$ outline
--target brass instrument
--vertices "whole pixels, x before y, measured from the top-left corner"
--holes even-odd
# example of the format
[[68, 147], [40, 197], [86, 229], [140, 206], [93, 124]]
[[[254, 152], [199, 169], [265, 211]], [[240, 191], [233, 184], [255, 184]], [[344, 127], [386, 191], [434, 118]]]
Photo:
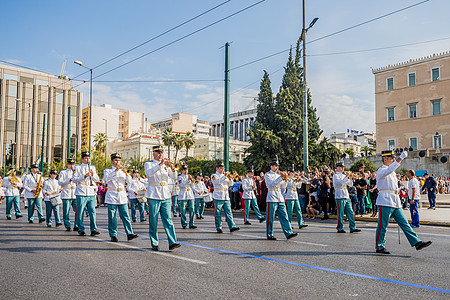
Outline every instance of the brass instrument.
[[35, 189], [36, 190], [34, 194], [34, 198], [38, 198], [40, 194], [41, 190], [42, 191], [44, 184], [42, 180], [42, 173], [39, 172], [38, 174], [40, 175], [39, 182], [38, 180], [37, 185]]
[[181, 167], [181, 164], [179, 163], [175, 163], [175, 164], [172, 162], [167, 160], [164, 164], [168, 167], [172, 169], [174, 169], [178, 171]]
[[15, 174], [15, 170], [11, 170], [8, 174], [9, 178], [8, 179], [10, 183], [13, 187], [13, 188], [17, 188], [19, 183], [19, 179], [17, 178]]
[[236, 171], [234, 171], [233, 174], [229, 172], [226, 172], [225, 175], [228, 179], [234, 181], [234, 180], [238, 181], [240, 180], [240, 176], [238, 175]]

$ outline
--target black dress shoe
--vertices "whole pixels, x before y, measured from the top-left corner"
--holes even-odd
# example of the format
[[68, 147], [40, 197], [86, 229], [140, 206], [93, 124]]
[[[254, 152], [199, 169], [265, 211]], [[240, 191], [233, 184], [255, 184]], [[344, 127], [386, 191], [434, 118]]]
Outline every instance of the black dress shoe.
[[74, 226], [73, 231], [78, 231], [80, 229], [78, 227]]
[[152, 246], [152, 250], [155, 251], [159, 251], [159, 246]]
[[422, 242], [422, 241], [418, 243], [415, 246], [416, 250], [420, 250], [431, 245], [433, 243], [430, 241], [426, 242]]
[[30, 222], [28, 223], [33, 224], [33, 221], [31, 220], [28, 221]]
[[267, 240], [275, 240], [277, 239], [273, 236], [269, 237], [267, 237]]
[[140, 220], [140, 222], [145, 222], [146, 220], [145, 218], [144, 220]]
[[66, 231], [71, 231], [71, 228], [70, 227], [66, 227]]
[[137, 220], [132, 220], [133, 223], [137, 222], [135, 221]]
[[7, 220], [11, 220], [11, 216], [10, 218], [8, 215]]
[[87, 234], [84, 232], [79, 232], [77, 233], [81, 236], [85, 236]]
[[194, 225], [193, 226], [189, 226], [190, 229], [196, 229], [198, 227]]
[[45, 219], [39, 219], [39, 223], [41, 223], [45, 222]]
[[196, 218], [197, 220], [201, 219], [201, 218], [197, 216]]
[[93, 236], [100, 235], [100, 232], [98, 231], [93, 231], [93, 233], [92, 231], [90, 235]]
[[117, 237], [113, 236], [112, 238], [111, 236], [111, 242], [118, 242], [118, 241]]
[[384, 248], [383, 249], [377, 250], [376, 249], [376, 253], [383, 254], [392, 254]]
[[265, 221], [267, 219], [264, 217], [260, 219], [259, 222], [261, 223]]
[[127, 237], [128, 242], [129, 241], [134, 239], [138, 237], [138, 235], [136, 234], [128, 234]]
[[237, 231], [240, 230], [240, 227], [233, 227], [235, 228], [231, 228], [230, 231], [231, 232]]
[[187, 226], [182, 226], [182, 229], [186, 229]]
[[203, 215], [202, 217], [201, 215], [200, 219], [204, 219]]
[[294, 233], [290, 234], [287, 238], [288, 239], [290, 239], [294, 237], [298, 236], [298, 233]]
[[306, 224], [301, 225], [303, 226], [299, 226], [299, 229], [306, 227], [308, 227], [308, 225]]
[[169, 246], [169, 251], [171, 251], [182, 246], [180, 245], [182, 244], [176, 243], [173, 244]]
[[344, 230], [338, 230], [337, 233], [346, 233], [346, 231]]
[[22, 215], [18, 215], [17, 214], [16, 219], [22, 218]]
[[349, 232], [352, 233], [361, 232], [361, 230], [360, 229], [356, 229], [352, 231]]
[[62, 223], [56, 223], [56, 227], [59, 227], [63, 225]]
[[223, 233], [223, 230], [221, 229], [217, 229], [217, 233]]
[[48, 227], [52, 227], [50, 223], [49, 225], [46, 226]]
[[244, 225], [250, 225], [252, 224], [248, 221], [244, 222]]

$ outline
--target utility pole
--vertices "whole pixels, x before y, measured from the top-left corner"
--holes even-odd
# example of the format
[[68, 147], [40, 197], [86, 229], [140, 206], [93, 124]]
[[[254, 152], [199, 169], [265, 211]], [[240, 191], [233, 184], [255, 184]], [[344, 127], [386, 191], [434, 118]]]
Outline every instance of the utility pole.
[[67, 143], [68, 149], [67, 156], [68, 160], [71, 156], [71, 107], [69, 104], [68, 109], [68, 131], [67, 129], [68, 135], [68, 139]]
[[29, 164], [28, 165], [29, 159], [30, 155], [31, 157], [31, 151], [30, 153], [31, 148], [30, 133], [31, 115], [31, 103], [28, 103], [28, 120], [27, 137], [27, 143], [26, 141], [27, 146], [26, 159], [26, 170], [28, 170]]
[[229, 116], [230, 94], [230, 85], [229, 54], [229, 45], [228, 41], [225, 45], [225, 83], [224, 116], [224, 160], [225, 170], [229, 172]]
[[46, 114], [43, 114], [43, 123], [42, 140], [41, 157], [39, 169], [42, 173], [43, 169], [44, 154], [44, 150], [45, 144], [44, 146], [45, 138], [45, 130], [46, 118]]

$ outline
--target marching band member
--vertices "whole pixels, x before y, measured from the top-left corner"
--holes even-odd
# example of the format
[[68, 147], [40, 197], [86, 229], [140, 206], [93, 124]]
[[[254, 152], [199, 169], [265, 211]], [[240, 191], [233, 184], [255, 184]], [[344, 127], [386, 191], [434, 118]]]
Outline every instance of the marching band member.
[[96, 213], [95, 209], [96, 203], [96, 193], [97, 189], [96, 182], [99, 182], [100, 180], [97, 174], [95, 166], [90, 164], [90, 153], [87, 151], [81, 153], [82, 164], [75, 167], [75, 173], [73, 176], [73, 182], [77, 184], [75, 191], [77, 206], [77, 214], [76, 212], [78, 227], [78, 234], [81, 236], [85, 236], [85, 228], [83, 218], [83, 213], [85, 208], [90, 218], [90, 226], [91, 236], [95, 236], [101, 233], [97, 231], [96, 218]]
[[335, 191], [335, 197], [337, 204], [337, 226], [336, 228], [338, 233], [345, 233], [345, 230], [343, 228], [343, 217], [345, 212], [348, 219], [351, 233], [360, 232], [361, 230], [356, 228], [353, 210], [352, 205], [347, 188], [347, 186], [352, 186], [353, 184], [352, 180], [347, 178], [344, 173], [344, 167], [343, 163], [339, 162], [336, 165], [336, 172], [333, 176], [332, 180]]
[[297, 191], [297, 188], [301, 188], [302, 183], [301, 179], [294, 183], [294, 170], [289, 170], [287, 179], [283, 185], [286, 190], [285, 194], [285, 198], [287, 206], [288, 218], [289, 222], [292, 224], [292, 217], [294, 212], [296, 213], [299, 229], [309, 226], [305, 224], [302, 216], [302, 212]]
[[[216, 166], [216, 173], [211, 175], [211, 180], [214, 187], [213, 197], [214, 201], [215, 211], [215, 224], [217, 233], [223, 233], [222, 226], [221, 214], [222, 206], [224, 211], [226, 218], [230, 233], [241, 229], [236, 226], [233, 220], [233, 215], [231, 209], [231, 203], [229, 198], [228, 187], [232, 185], [233, 181], [227, 177], [224, 173], [224, 166], [223, 162], [219, 162]], [[229, 173], [227, 171], [227, 176]]]
[[31, 173], [25, 175], [23, 180], [24, 194], [24, 198], [27, 198], [28, 202], [28, 219], [29, 223], [33, 223], [34, 217], [34, 206], [35, 204], [39, 220], [39, 224], [45, 221], [43, 214], [42, 207], [42, 197], [43, 179], [42, 175], [38, 173], [38, 168], [37, 164], [32, 164], [30, 167]]
[[179, 207], [178, 196], [180, 191], [176, 181], [169, 177], [169, 185], [171, 189], [172, 193], [171, 200], [172, 198], [172, 204], [173, 216], [176, 217], [177, 217], [177, 206], [179, 211]]
[[189, 228], [194, 229], [198, 227], [194, 225], [194, 215], [195, 205], [194, 194], [192, 190], [193, 180], [192, 176], [188, 174], [189, 170], [187, 165], [182, 165], [181, 170], [182, 174], [178, 175], [177, 184], [180, 191], [178, 196], [179, 208], [180, 215], [182, 228], [184, 229], [187, 227], [186, 216], [186, 205], [188, 206], [189, 212]]
[[[60, 203], [56, 199], [56, 198], [61, 196], [59, 194], [63, 190], [56, 179], [57, 175], [58, 174], [56, 170], [51, 170], [49, 174], [50, 178], [44, 181], [44, 186], [41, 192], [45, 195], [44, 200], [46, 207], [46, 221], [47, 227], [51, 227], [52, 223], [52, 211], [54, 216], [56, 224], [56, 228], [62, 225], [59, 214], [59, 207]], [[51, 200], [54, 196], [56, 200]]]
[[128, 241], [132, 240], [138, 237], [138, 235], [134, 234], [131, 224], [128, 211], [128, 201], [125, 184], [131, 184], [131, 178], [122, 165], [121, 167], [121, 156], [117, 153], [113, 153], [111, 156], [112, 167], [104, 170], [104, 175], [103, 180], [107, 185], [108, 189], [105, 195], [105, 201], [108, 205], [108, 229], [111, 240], [111, 242], [118, 242], [117, 235], [117, 218], [116, 214], [118, 209], [121, 220], [126, 231]]
[[61, 197], [63, 204], [63, 221], [66, 231], [71, 231], [71, 225], [69, 213], [71, 207], [75, 214], [75, 224], [72, 231], [78, 231], [77, 215], [77, 211], [75, 191], [76, 185], [73, 181], [74, 170], [75, 166], [75, 161], [72, 157], [67, 160], [67, 169], [61, 171], [58, 178], [58, 182], [62, 188]]
[[247, 171], [247, 177], [242, 180], [242, 185], [243, 193], [242, 197], [245, 201], [245, 205], [244, 222], [245, 225], [252, 225], [248, 220], [250, 208], [250, 204], [252, 206], [255, 213], [260, 223], [264, 222], [266, 219], [260, 212], [259, 207], [257, 203], [255, 192], [256, 188], [256, 183], [253, 177], [254, 175], [253, 168]]
[[0, 176], [0, 206], [2, 203], [3, 198], [4, 200], [5, 194], [5, 188], [3, 186], [3, 179], [1, 175]]
[[208, 188], [207, 190], [205, 183], [203, 181], [202, 175], [199, 171], [199, 173], [197, 173], [196, 183], [194, 183], [193, 188], [195, 201], [196, 213], [196, 218], [199, 219], [204, 219], [203, 216], [204, 211], [205, 207], [204, 194], [205, 196], [208, 192]]
[[411, 246], [416, 248], [416, 250], [420, 250], [431, 245], [432, 241], [423, 242], [417, 235], [411, 227], [403, 213], [402, 206], [398, 190], [398, 182], [395, 171], [399, 167], [402, 160], [406, 158], [408, 154], [407, 151], [403, 151], [397, 159], [394, 158], [394, 153], [391, 151], [382, 151], [383, 166], [377, 170], [377, 185], [379, 193], [376, 203], [379, 208], [378, 226], [376, 232], [376, 253], [385, 254], [390, 254], [390, 252], [385, 249], [385, 236], [390, 217], [393, 217], [406, 236]]
[[169, 159], [164, 158], [163, 147], [160, 145], [153, 147], [153, 160], [146, 162], [144, 166], [146, 175], [148, 179], [148, 187], [146, 193], [146, 197], [149, 204], [149, 234], [152, 247], [152, 250], [157, 251], [159, 250], [159, 242], [157, 230], [158, 218], [159, 213], [169, 242], [169, 250], [173, 250], [181, 246], [177, 241], [173, 222], [171, 216], [171, 207], [172, 203], [171, 198], [172, 194], [168, 183], [169, 177], [175, 180], [176, 178], [176, 172], [172, 165], [170, 169], [166, 164], [170, 164]]
[[6, 216], [8, 220], [11, 220], [11, 213], [12, 207], [14, 204], [15, 215], [16, 219], [17, 219], [22, 217], [20, 209], [20, 194], [19, 190], [22, 186], [22, 182], [20, 178], [16, 177], [15, 170], [11, 169], [8, 176], [4, 178], [2, 182], [3, 186], [4, 194], [6, 198]]
[[140, 222], [146, 221], [145, 214], [145, 202], [138, 202], [138, 195], [142, 195], [146, 190], [145, 184], [141, 181], [139, 171], [140, 170], [134, 169], [132, 173], [133, 177], [130, 183], [127, 185], [128, 197], [131, 207], [132, 217], [132, 222], [136, 222], [137, 218], [136, 207], [137, 206], [139, 211], [140, 217]]
[[297, 236], [299, 234], [293, 232], [291, 225], [287, 217], [286, 206], [283, 197], [281, 193], [281, 187], [283, 179], [278, 171], [279, 167], [278, 159], [271, 161], [270, 165], [271, 171], [267, 172], [264, 176], [268, 191], [266, 202], [267, 202], [266, 214], [267, 218], [266, 235], [268, 240], [277, 240], [273, 235], [273, 224], [275, 217], [275, 213], [277, 213], [278, 217], [284, 233], [287, 239], [290, 239]]

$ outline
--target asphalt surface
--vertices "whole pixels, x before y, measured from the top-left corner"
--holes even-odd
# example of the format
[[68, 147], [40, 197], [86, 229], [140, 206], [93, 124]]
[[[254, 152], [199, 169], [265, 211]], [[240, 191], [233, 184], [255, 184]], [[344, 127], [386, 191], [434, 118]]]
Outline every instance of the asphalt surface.
[[148, 223], [133, 223], [134, 230], [141, 237], [128, 243], [119, 219], [119, 243], [110, 243], [107, 229], [107, 210], [103, 207], [97, 209], [97, 223], [102, 235], [81, 237], [73, 232], [66, 232], [63, 226], [58, 228], [47, 228], [45, 224], [29, 224], [26, 218], [6, 220], [3, 203], [0, 208], [0, 299], [167, 299], [272, 299], [276, 298], [293, 299], [347, 299], [351, 298], [450, 299], [450, 227], [423, 226], [415, 230], [423, 240], [433, 240], [433, 245], [418, 252], [408, 244], [405, 236], [401, 232], [401, 244], [398, 243], [397, 225], [391, 224], [388, 231], [386, 248], [393, 254], [384, 256], [375, 253], [375, 222], [357, 222], [357, 226], [364, 231], [353, 234], [336, 234], [335, 220], [322, 221], [318, 220], [308, 221], [309, 227], [301, 229], [294, 227], [299, 236], [289, 241], [285, 239], [277, 219], [274, 227], [277, 241], [265, 240], [265, 224], [252, 219], [252, 226], [243, 225], [243, 214], [235, 213], [235, 222], [242, 229], [232, 234], [224, 227], [224, 234], [215, 233], [213, 214], [207, 211], [204, 220], [196, 220], [197, 229], [181, 229], [180, 218], [174, 218], [178, 240], [183, 246], [170, 253], [162, 225], [159, 231], [161, 252], [151, 252], [148, 236]]

